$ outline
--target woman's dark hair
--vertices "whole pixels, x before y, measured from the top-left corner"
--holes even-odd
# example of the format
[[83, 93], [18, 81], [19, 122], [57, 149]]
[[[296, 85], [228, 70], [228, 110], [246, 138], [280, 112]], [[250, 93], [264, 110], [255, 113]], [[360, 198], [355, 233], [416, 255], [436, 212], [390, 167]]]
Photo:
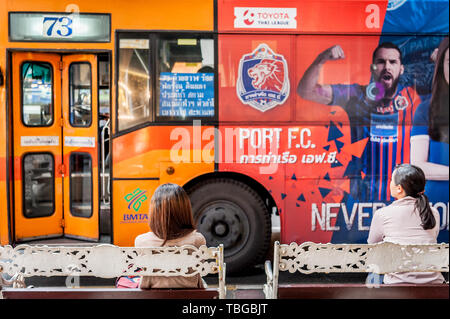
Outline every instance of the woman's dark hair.
[[150, 205], [149, 224], [152, 232], [158, 237], [164, 240], [163, 245], [169, 240], [179, 238], [184, 236], [191, 232], [195, 229], [191, 203], [188, 196], [182, 187], [175, 184], [167, 183], [159, 186], [155, 191], [151, 199]]
[[401, 164], [396, 167], [394, 173], [393, 177], [395, 185], [401, 185], [407, 195], [416, 198], [415, 208], [419, 213], [422, 222], [421, 225], [425, 230], [434, 228], [436, 224], [435, 218], [432, 212], [428, 198], [424, 193], [425, 184], [426, 182], [425, 175], [422, 169], [416, 166], [409, 164]]
[[447, 36], [441, 42], [438, 49], [437, 57], [435, 63], [435, 67], [432, 84], [432, 93], [429, 110], [429, 125], [428, 132], [431, 139], [434, 140], [449, 143], [449, 119], [449, 86], [444, 77], [444, 62], [445, 54], [449, 47], [449, 40]]

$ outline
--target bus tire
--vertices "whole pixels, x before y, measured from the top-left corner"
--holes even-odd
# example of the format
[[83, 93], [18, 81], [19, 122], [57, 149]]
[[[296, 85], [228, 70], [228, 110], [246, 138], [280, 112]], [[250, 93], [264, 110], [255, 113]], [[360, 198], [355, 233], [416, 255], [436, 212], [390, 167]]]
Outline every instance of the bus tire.
[[191, 201], [197, 230], [204, 235], [208, 246], [224, 245], [224, 257], [226, 265], [227, 273], [235, 273], [247, 271], [256, 264], [264, 262], [271, 240], [271, 220], [269, 211], [262, 199], [255, 191], [246, 184], [229, 178], [215, 178], [198, 183], [188, 191]]

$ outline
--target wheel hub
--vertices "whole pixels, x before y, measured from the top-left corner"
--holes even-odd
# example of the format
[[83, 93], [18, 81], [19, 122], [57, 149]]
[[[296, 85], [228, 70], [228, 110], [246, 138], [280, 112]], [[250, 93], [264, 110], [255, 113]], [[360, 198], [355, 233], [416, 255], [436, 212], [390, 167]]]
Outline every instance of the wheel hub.
[[218, 222], [214, 227], [214, 233], [218, 236], [225, 236], [227, 234], [228, 230], [227, 224], [226, 224], [222, 222]]
[[198, 219], [197, 224], [198, 231], [204, 235], [208, 245], [216, 246], [220, 244], [223, 244], [226, 251], [225, 255], [230, 255], [241, 249], [241, 248], [248, 238], [249, 232], [249, 221], [242, 209], [232, 202], [224, 201], [209, 203], [201, 212]]

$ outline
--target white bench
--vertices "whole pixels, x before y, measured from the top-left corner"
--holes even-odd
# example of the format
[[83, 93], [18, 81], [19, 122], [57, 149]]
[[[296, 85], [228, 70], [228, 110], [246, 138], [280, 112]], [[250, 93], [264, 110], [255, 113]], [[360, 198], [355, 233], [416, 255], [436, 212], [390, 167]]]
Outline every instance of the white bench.
[[[154, 247], [148, 248], [122, 247], [106, 244], [87, 247], [82, 247], [29, 245], [7, 246], [0, 247], [0, 272], [14, 277], [9, 280], [3, 280], [3, 286], [12, 284], [13, 288], [1, 287], [0, 298], [57, 298], [193, 298], [217, 298], [224, 299], [226, 295], [225, 278], [225, 268], [223, 246], [211, 247], [202, 246], [198, 248], [188, 245], [177, 247]], [[66, 286], [76, 283], [80, 276], [93, 276], [103, 278], [113, 278], [123, 276], [179, 276], [190, 277], [198, 275], [203, 276], [210, 274], [218, 274], [218, 288], [166, 289], [152, 289], [82, 288], [74, 289], [63, 287], [26, 288], [24, 278], [35, 276], [66, 276]]]
[[443, 284], [401, 284], [389, 285], [373, 283], [359, 284], [309, 284], [279, 285], [279, 271], [299, 272], [304, 274], [319, 273], [366, 273], [383, 274], [397, 272], [429, 271], [434, 272], [449, 272], [449, 244], [409, 245], [400, 245], [389, 243], [367, 244], [318, 244], [310, 242], [306, 242], [299, 245], [295, 243], [281, 245], [277, 240], [274, 245], [273, 269], [270, 261], [266, 261], [265, 266], [267, 282], [264, 286], [264, 292], [267, 299], [288, 298], [325, 298], [329, 299], [336, 298], [372, 298], [449, 298], [448, 282]]

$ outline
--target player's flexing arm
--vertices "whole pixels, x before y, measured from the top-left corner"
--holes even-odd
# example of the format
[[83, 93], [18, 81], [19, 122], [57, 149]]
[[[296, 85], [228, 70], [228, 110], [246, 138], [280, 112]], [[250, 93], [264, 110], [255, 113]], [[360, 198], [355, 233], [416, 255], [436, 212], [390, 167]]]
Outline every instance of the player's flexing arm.
[[305, 72], [297, 87], [297, 93], [304, 99], [323, 104], [327, 104], [331, 103], [333, 97], [332, 94], [332, 89], [330, 85], [326, 84], [319, 84], [318, 81], [320, 73], [324, 63], [328, 61], [336, 60], [345, 58], [344, 52], [340, 45], [335, 45], [320, 53], [314, 61]]

